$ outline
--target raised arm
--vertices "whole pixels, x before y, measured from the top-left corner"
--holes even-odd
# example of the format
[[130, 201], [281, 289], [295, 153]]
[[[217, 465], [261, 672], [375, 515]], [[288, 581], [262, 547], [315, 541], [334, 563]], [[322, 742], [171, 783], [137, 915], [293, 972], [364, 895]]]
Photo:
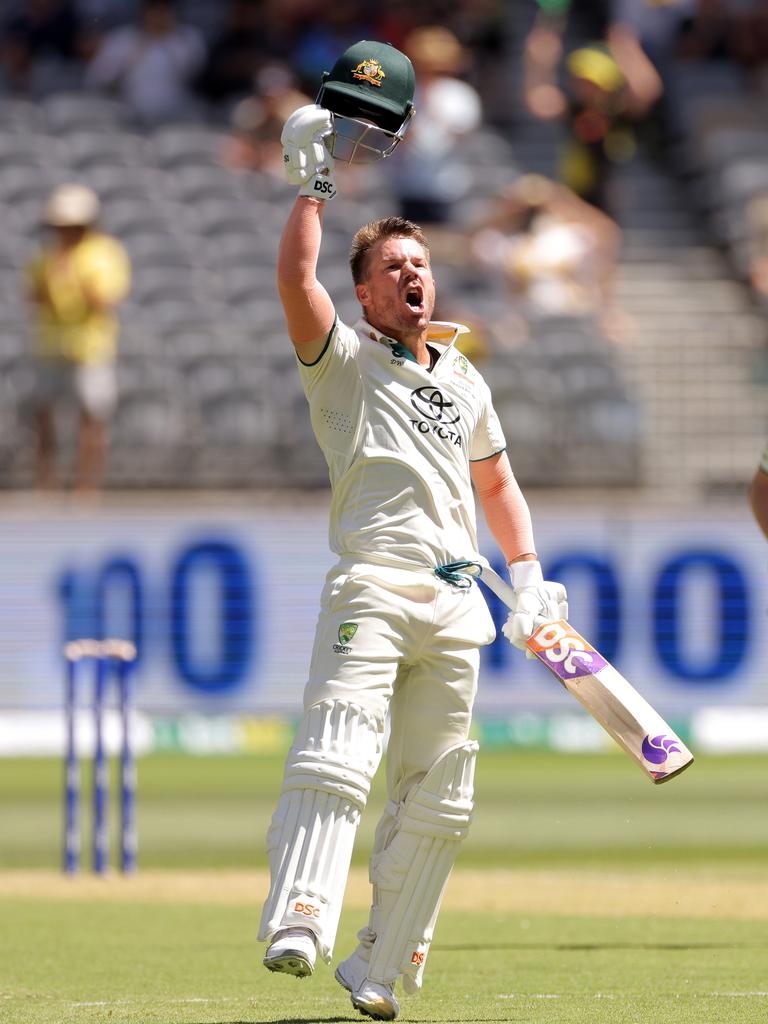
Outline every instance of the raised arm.
[[282, 234], [278, 258], [277, 283], [286, 318], [290, 337], [302, 361], [309, 364], [319, 357], [335, 318], [335, 309], [329, 294], [315, 276], [322, 234], [322, 222], [325, 203], [308, 197], [298, 196]]
[[322, 226], [325, 203], [335, 196], [336, 188], [333, 173], [333, 160], [323, 141], [331, 129], [330, 114], [312, 103], [298, 109], [288, 119], [282, 133], [284, 164], [287, 180], [300, 186], [300, 191], [283, 232], [278, 255], [277, 276], [278, 289], [285, 313], [290, 337], [301, 360], [312, 364], [320, 355], [335, 318], [335, 310], [331, 298], [316, 276], [322, 233]]

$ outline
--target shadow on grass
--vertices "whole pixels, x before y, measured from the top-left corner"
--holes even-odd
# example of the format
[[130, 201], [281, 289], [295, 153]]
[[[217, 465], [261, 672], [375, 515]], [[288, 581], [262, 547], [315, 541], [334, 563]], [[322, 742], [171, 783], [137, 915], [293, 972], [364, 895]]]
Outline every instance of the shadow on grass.
[[316, 1015], [308, 1018], [304, 1017], [283, 1018], [276, 1020], [270, 1017], [263, 1020], [254, 1017], [249, 1020], [222, 1020], [218, 1021], [198, 1022], [198, 1024], [349, 1024], [349, 1022], [360, 1022], [360, 1016], [341, 1016], [321, 1017]]
[[648, 951], [695, 951], [762, 949], [766, 948], [764, 944], [730, 943], [668, 943], [660, 942], [638, 943], [623, 943], [617, 942], [601, 943], [520, 943], [449, 944], [440, 945], [440, 952], [482, 952], [492, 950], [512, 950], [516, 951], [541, 950], [564, 952], [587, 952], [619, 950]]

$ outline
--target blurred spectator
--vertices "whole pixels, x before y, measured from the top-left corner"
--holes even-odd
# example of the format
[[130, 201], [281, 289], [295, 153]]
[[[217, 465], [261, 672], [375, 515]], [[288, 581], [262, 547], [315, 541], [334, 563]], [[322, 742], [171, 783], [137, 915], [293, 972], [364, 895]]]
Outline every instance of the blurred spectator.
[[611, 209], [610, 174], [613, 165], [631, 159], [636, 149], [634, 124], [648, 116], [663, 93], [662, 80], [642, 45], [637, 29], [627, 15], [643, 5], [643, 0], [629, 0], [625, 3], [606, 4], [586, 22], [590, 29], [602, 30], [600, 35], [587, 39], [566, 54], [564, 62], [567, 79], [565, 91], [558, 84], [558, 70], [564, 50], [563, 39], [567, 23], [562, 13], [570, 7], [569, 3], [557, 4], [558, 15], [547, 12], [540, 14], [526, 40], [524, 58], [524, 94], [528, 110], [536, 117], [547, 120], [562, 119], [567, 133], [559, 173], [561, 180], [585, 200], [607, 211]]
[[763, 0], [699, 0], [694, 4], [695, 10], [688, 19], [682, 39], [680, 51], [684, 56], [696, 58], [729, 58], [748, 70], [760, 72], [768, 60], [768, 4]]
[[24, 0], [21, 4], [4, 17], [0, 26], [0, 62], [7, 87], [12, 91], [24, 92], [34, 88], [35, 71], [44, 63], [65, 64], [75, 61], [79, 55], [80, 20], [73, 0]]
[[414, 101], [417, 113], [402, 144], [392, 156], [398, 166], [393, 182], [402, 216], [421, 224], [445, 224], [453, 221], [456, 203], [470, 192], [472, 184], [471, 167], [459, 156], [458, 144], [482, 125], [482, 109], [479, 97], [474, 88], [457, 76], [469, 67], [469, 54], [450, 31], [440, 26], [434, 25], [416, 29], [407, 35], [402, 47], [414, 65], [417, 87]]
[[750, 199], [745, 208], [745, 219], [747, 230], [747, 268], [750, 283], [759, 302], [768, 312], [768, 193], [762, 193]]
[[474, 253], [484, 265], [500, 269], [516, 300], [515, 307], [530, 325], [550, 318], [573, 318], [591, 320], [603, 332], [615, 336], [621, 319], [613, 305], [613, 283], [621, 236], [618, 226], [605, 213], [583, 201], [568, 188], [541, 176], [523, 175], [500, 197], [489, 218], [474, 230], [472, 246]]
[[216, 103], [244, 97], [251, 90], [255, 71], [269, 51], [269, 41], [263, 0], [235, 0], [230, 5], [225, 28], [212, 44], [204, 67], [197, 83], [198, 89], [207, 100]]
[[87, 70], [85, 83], [91, 88], [108, 90], [119, 94], [140, 121], [150, 124], [191, 116], [196, 108], [190, 85], [205, 61], [205, 46], [203, 38], [196, 28], [179, 22], [173, 0], [145, 0], [139, 24], [117, 28], [107, 34]]
[[319, 87], [322, 73], [330, 69], [343, 51], [359, 40], [378, 38], [370, 29], [374, 7], [362, 4], [357, 0], [334, 0], [334, 3], [311, 3], [299, 4], [298, 9], [301, 15], [295, 26], [294, 40], [291, 46], [291, 61], [299, 80], [300, 87], [314, 97]]
[[274, 174], [283, 180], [282, 148], [280, 138], [283, 126], [288, 116], [300, 106], [311, 103], [312, 99], [298, 90], [292, 72], [283, 64], [271, 63], [264, 66], [255, 76], [253, 94], [241, 100], [234, 108], [231, 119], [233, 133], [226, 143], [223, 158], [224, 163], [233, 168]]
[[29, 294], [35, 310], [35, 353], [36, 384], [33, 402], [37, 442], [37, 483], [42, 489], [56, 487], [56, 409], [60, 402], [75, 405], [79, 412], [78, 458], [75, 481], [77, 489], [92, 490], [101, 485], [107, 446], [107, 424], [116, 403], [115, 363], [117, 326], [114, 309], [127, 293], [130, 281], [130, 264], [122, 245], [97, 229], [100, 204], [95, 192], [77, 183], [59, 186], [48, 198], [43, 219], [52, 236], [30, 263], [28, 270]]

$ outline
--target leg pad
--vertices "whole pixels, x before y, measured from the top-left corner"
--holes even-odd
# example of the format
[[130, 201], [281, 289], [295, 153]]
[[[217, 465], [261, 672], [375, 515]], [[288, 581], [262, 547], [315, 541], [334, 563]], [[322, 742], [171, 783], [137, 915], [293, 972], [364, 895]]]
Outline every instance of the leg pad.
[[259, 938], [268, 942], [279, 929], [298, 926], [310, 928], [316, 935], [321, 956], [329, 960], [336, 933], [356, 831], [381, 754], [383, 723], [360, 706], [340, 701], [326, 701], [308, 708], [298, 729], [295, 742], [287, 758], [282, 793], [267, 836], [267, 851], [270, 865], [271, 885], [262, 916]]
[[371, 951], [368, 978], [381, 983], [393, 983], [401, 974], [407, 992], [419, 988], [440, 902], [461, 842], [467, 836], [473, 809], [473, 782], [477, 743], [465, 742], [448, 750], [438, 759], [418, 786], [414, 788], [391, 819], [390, 834], [380, 852], [372, 858], [371, 877], [374, 887], [374, 902], [368, 931], [376, 936]]

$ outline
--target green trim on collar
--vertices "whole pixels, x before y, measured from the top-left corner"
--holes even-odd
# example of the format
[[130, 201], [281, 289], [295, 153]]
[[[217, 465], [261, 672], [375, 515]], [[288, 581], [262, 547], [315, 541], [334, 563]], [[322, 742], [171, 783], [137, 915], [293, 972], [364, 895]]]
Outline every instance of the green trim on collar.
[[382, 338], [386, 340], [389, 344], [392, 352], [396, 357], [406, 359], [414, 362], [418, 362], [414, 354], [405, 346], [400, 342], [387, 338], [382, 334]]

